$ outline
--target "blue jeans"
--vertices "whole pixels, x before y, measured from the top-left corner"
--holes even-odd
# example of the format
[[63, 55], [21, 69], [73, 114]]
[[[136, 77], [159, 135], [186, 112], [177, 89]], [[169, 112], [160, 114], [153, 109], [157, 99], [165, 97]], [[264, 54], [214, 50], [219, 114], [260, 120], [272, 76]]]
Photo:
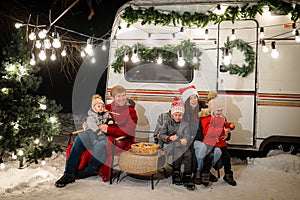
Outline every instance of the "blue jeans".
[[92, 150], [92, 160], [85, 169], [87, 172], [92, 174], [96, 172], [105, 161], [106, 159], [107, 154], [106, 149], [106, 144], [107, 138], [104, 134], [98, 137], [95, 135], [93, 131], [89, 130], [88, 130], [84, 133], [82, 133], [75, 137], [74, 143], [73, 144], [68, 158], [66, 162], [65, 170], [64, 174], [74, 177], [81, 158], [81, 156], [84, 150]]
[[[201, 171], [202, 170], [204, 157], [206, 156], [207, 150], [207, 144], [206, 146], [203, 142], [195, 140], [194, 143], [195, 154], [197, 161], [197, 171]], [[220, 148], [219, 147], [215, 147], [214, 152], [213, 158], [212, 165], [213, 166], [217, 163], [221, 156], [222, 152]]]

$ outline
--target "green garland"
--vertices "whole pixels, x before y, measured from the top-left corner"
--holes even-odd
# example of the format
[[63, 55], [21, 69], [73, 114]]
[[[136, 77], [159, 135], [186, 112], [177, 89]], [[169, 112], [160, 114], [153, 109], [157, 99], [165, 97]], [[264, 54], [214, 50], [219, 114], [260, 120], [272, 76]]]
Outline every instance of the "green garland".
[[221, 21], [228, 20], [233, 23], [237, 20], [242, 19], [250, 19], [254, 18], [258, 14], [263, 15], [263, 6], [268, 6], [270, 11], [278, 11], [284, 15], [291, 14], [291, 19], [294, 23], [299, 19], [300, 15], [300, 4], [295, 4], [294, 8], [292, 3], [288, 3], [281, 0], [261, 0], [255, 5], [250, 6], [249, 3], [242, 7], [236, 6], [228, 6], [224, 14], [220, 15], [215, 14], [211, 11], [207, 11], [207, 13], [196, 13], [184, 12], [182, 15], [175, 11], [171, 11], [168, 13], [162, 12], [154, 9], [154, 7], [150, 7], [145, 9], [140, 8], [136, 10], [129, 6], [125, 10], [121, 17], [124, 20], [129, 24], [133, 24], [141, 20], [141, 25], [148, 24], [152, 24], [165, 26], [173, 23], [174, 26], [190, 27], [195, 24], [198, 27], [205, 27], [209, 22], [220, 23]]
[[[180, 49], [183, 53], [184, 58], [187, 63], [188, 66], [193, 69], [198, 69], [200, 65], [200, 57], [202, 53], [196, 46], [195, 43], [192, 42], [188, 40], [184, 40], [178, 45], [166, 45], [160, 48], [157, 47], [149, 48], [139, 43], [136, 44], [131, 47], [126, 45], [120, 47], [120, 48], [116, 49], [115, 56], [115, 62], [111, 64], [112, 68], [113, 68], [115, 73], [120, 73], [121, 69], [124, 65], [124, 61], [123, 60], [125, 52], [127, 52], [129, 57], [133, 56], [132, 55], [132, 49], [137, 47], [138, 51], [138, 55], [141, 60], [148, 62], [150, 62], [157, 59], [158, 55], [161, 54], [164, 60], [168, 61], [176, 59], [177, 61], [177, 53]], [[196, 64], [192, 62], [193, 58], [196, 53], [198, 60]]]
[[245, 41], [241, 39], [236, 39], [232, 41], [230, 41], [228, 37], [226, 43], [224, 43], [224, 47], [221, 48], [222, 52], [222, 58], [224, 58], [225, 50], [227, 47], [232, 55], [233, 48], [237, 47], [236, 48], [241, 51], [244, 52], [245, 59], [244, 59], [247, 64], [243, 64], [240, 68], [240, 66], [236, 64], [223, 65], [222, 64], [220, 68], [221, 72], [225, 72], [229, 71], [230, 74], [238, 75], [239, 76], [246, 77], [251, 73], [253, 72], [255, 63], [255, 53], [252, 46], [250, 45]]

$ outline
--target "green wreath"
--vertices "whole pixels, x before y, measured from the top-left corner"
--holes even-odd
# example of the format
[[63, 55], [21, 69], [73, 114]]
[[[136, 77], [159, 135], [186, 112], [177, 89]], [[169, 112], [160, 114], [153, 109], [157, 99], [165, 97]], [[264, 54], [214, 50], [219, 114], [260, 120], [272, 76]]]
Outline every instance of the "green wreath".
[[230, 63], [229, 65], [221, 65], [220, 70], [221, 72], [225, 72], [229, 71], [230, 74], [246, 77], [251, 73], [254, 71], [255, 59], [255, 53], [252, 46], [250, 45], [245, 41], [241, 39], [236, 39], [232, 41], [230, 41], [228, 37], [226, 43], [224, 43], [224, 47], [221, 48], [222, 52], [222, 56], [223, 60], [224, 58], [225, 51], [227, 48], [232, 55], [233, 48], [235, 47], [239, 50], [243, 52], [244, 52], [245, 59], [243, 60], [248, 64], [244, 64], [241, 66], [234, 64]]

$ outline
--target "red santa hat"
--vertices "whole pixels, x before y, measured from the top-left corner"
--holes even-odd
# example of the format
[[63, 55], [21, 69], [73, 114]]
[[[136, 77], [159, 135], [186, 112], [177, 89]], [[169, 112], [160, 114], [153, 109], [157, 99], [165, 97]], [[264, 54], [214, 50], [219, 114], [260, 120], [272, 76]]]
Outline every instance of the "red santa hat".
[[181, 95], [181, 98], [184, 103], [191, 95], [198, 95], [198, 93], [195, 86], [193, 85], [183, 88], [181, 88], [178, 90]]
[[183, 112], [185, 111], [183, 102], [181, 101], [179, 97], [175, 96], [177, 97], [174, 97], [174, 100], [171, 105], [171, 115], [172, 115], [177, 112], [185, 113]]

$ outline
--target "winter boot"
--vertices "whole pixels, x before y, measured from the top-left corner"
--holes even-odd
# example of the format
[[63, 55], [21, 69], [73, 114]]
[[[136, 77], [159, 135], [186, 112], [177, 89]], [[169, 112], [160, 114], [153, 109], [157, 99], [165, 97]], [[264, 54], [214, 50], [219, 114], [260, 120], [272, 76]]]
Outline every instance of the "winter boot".
[[75, 177], [74, 177], [64, 174], [60, 179], [55, 182], [56, 187], [60, 187], [58, 188], [65, 187], [67, 184], [75, 182]]
[[202, 184], [206, 186], [210, 185], [209, 184], [209, 173], [204, 173], [203, 171], [201, 179], [202, 180]]
[[184, 173], [183, 179], [183, 183], [185, 187], [189, 190], [195, 190], [195, 185], [193, 181], [192, 180], [192, 176], [193, 175]]
[[236, 186], [237, 184], [233, 177], [233, 173], [226, 173], [223, 178], [224, 180], [225, 181], [229, 184], [233, 186]]
[[172, 183], [176, 185], [182, 185], [183, 184], [182, 179], [180, 173], [180, 171], [174, 171], [172, 175]]
[[85, 169], [81, 169], [83, 170], [80, 170], [75, 173], [75, 177], [79, 179], [83, 179], [89, 177], [97, 175], [96, 173], [91, 173], [85, 170]]
[[218, 180], [219, 179], [210, 172], [209, 175], [209, 181], [212, 182], [217, 182]]
[[201, 175], [202, 174], [198, 171], [197, 171], [195, 176], [194, 179], [194, 183], [198, 185], [202, 184]]

